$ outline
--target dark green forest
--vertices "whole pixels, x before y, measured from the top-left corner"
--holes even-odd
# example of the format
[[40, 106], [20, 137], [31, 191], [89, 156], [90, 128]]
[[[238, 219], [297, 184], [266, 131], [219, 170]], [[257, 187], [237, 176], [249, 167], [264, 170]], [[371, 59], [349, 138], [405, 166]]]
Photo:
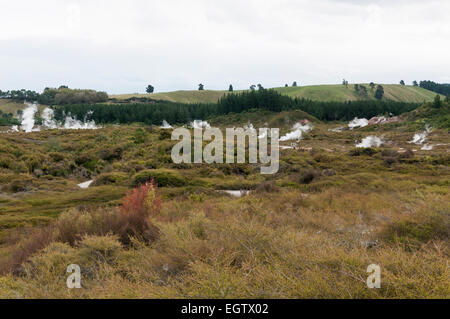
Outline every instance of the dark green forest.
[[247, 91], [235, 94], [229, 94], [221, 98], [217, 103], [203, 104], [187, 104], [164, 101], [155, 101], [143, 103], [115, 104], [82, 104], [66, 105], [55, 107], [55, 119], [61, 121], [69, 113], [79, 119], [92, 119], [99, 123], [116, 123], [121, 124], [139, 122], [158, 125], [164, 120], [173, 123], [183, 124], [196, 119], [206, 119], [216, 116], [247, 111], [251, 109], [261, 109], [276, 112], [299, 109], [306, 112], [323, 121], [347, 121], [357, 117], [369, 118], [378, 115], [391, 113], [396, 115], [416, 109], [420, 104], [414, 103], [383, 101], [360, 101], [338, 102], [321, 102], [284, 96], [272, 89], [263, 89], [255, 91]]
[[420, 81], [420, 82], [419, 86], [425, 89], [438, 93], [445, 95], [450, 95], [450, 84], [441, 84], [431, 81]]

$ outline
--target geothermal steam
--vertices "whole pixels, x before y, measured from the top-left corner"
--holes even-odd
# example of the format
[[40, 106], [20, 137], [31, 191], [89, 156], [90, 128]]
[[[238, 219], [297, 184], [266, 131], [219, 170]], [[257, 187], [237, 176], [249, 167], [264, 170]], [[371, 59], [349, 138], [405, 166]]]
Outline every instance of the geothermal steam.
[[356, 147], [359, 148], [380, 147], [383, 143], [383, 141], [381, 138], [374, 136], [369, 136], [365, 138], [364, 138], [361, 143], [357, 144]]
[[300, 123], [296, 123], [293, 127], [291, 132], [280, 138], [280, 141], [296, 140], [298, 141], [302, 138], [302, 134], [312, 129], [311, 125], [309, 124], [303, 125]]
[[36, 104], [34, 104], [26, 103], [27, 106], [23, 112], [22, 116], [21, 129], [28, 133], [33, 131], [33, 129], [35, 122], [34, 116], [38, 109]]
[[[427, 125], [425, 131], [418, 133], [417, 133], [414, 135], [412, 140], [407, 143], [412, 143], [417, 145], [421, 145], [426, 142], [427, 139], [429, 134], [432, 130], [430, 126]], [[432, 150], [434, 146], [435, 145], [430, 145], [426, 144], [420, 149], [423, 150], [427, 150], [425, 151]]]
[[48, 128], [53, 129], [57, 128], [58, 126], [54, 119], [53, 120], [54, 113], [53, 109], [49, 108], [45, 108], [42, 113], [43, 125]]
[[165, 120], [163, 120], [162, 125], [160, 128], [165, 129], [172, 129], [173, 127]]
[[208, 122], [200, 120], [194, 120], [194, 121], [190, 123], [191, 127], [195, 129], [211, 128], [210, 124]]
[[[83, 122], [78, 120], [70, 115], [70, 114], [65, 117], [64, 124], [62, 125], [56, 122], [54, 118], [54, 113], [53, 109], [49, 108], [45, 108], [42, 113], [42, 127], [49, 129], [97, 129], [97, 127], [94, 120], [88, 121], [87, 118], [88, 116], [92, 115], [92, 111], [88, 112]], [[23, 112], [22, 117], [21, 125], [21, 129], [27, 133], [34, 131], [39, 131], [40, 127], [35, 127], [35, 115], [38, 110], [38, 105], [34, 104], [26, 103], [27, 106]], [[17, 132], [19, 131], [17, 126], [13, 126], [9, 132]]]
[[369, 121], [368, 120], [364, 118], [360, 119], [356, 117], [348, 124], [348, 128], [349, 126], [350, 130], [353, 130], [355, 128], [360, 127], [364, 127], [368, 125], [369, 123]]
[[86, 117], [92, 115], [93, 111], [91, 111], [87, 113], [83, 122], [72, 117], [70, 114], [65, 118], [64, 129], [77, 129], [75, 130], [82, 129], [97, 129], [97, 127], [94, 120], [88, 121]]

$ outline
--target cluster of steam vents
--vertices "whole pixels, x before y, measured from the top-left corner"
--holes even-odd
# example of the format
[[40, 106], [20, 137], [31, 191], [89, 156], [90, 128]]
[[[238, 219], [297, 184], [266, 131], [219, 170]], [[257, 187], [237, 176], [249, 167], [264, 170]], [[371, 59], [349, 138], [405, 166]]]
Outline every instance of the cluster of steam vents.
[[[368, 126], [368, 125], [383, 124], [396, 122], [400, 121], [398, 117], [374, 117], [369, 120], [362, 118], [363, 119], [356, 118], [349, 122], [348, 127], [351, 130]], [[422, 145], [421, 150], [427, 151], [432, 150], [435, 145], [430, 144], [426, 143], [428, 136], [432, 131], [431, 127], [427, 125], [425, 131], [421, 132], [415, 134], [412, 140], [407, 143], [411, 144]], [[357, 148], [379, 147], [387, 142], [381, 137], [372, 135], [364, 138], [360, 143], [355, 143]], [[337, 127], [328, 131], [337, 132], [341, 132], [345, 127]]]
[[[288, 133], [280, 138], [280, 141], [301, 141], [303, 133], [310, 131], [313, 127], [308, 120], [303, 120], [293, 125], [291, 132]], [[398, 117], [392, 117], [388, 118], [384, 117], [375, 117], [369, 120], [362, 118], [363, 119], [356, 118], [348, 123], [348, 129], [352, 130], [356, 128], [361, 128], [369, 125], [390, 123], [398, 121]], [[425, 132], [420, 132], [415, 134], [412, 140], [407, 143], [411, 144], [422, 145], [421, 150], [432, 150], [435, 145], [429, 144], [426, 143], [428, 136], [431, 132], [431, 127], [427, 126]], [[356, 142], [355, 146], [358, 148], [379, 147], [387, 142], [381, 137], [371, 135], [366, 137], [360, 142]], [[190, 123], [190, 128], [210, 128], [211, 126], [207, 121], [196, 120]], [[164, 120], [161, 128], [166, 129], [171, 129], [173, 128], [168, 122]], [[262, 139], [266, 136], [268, 128], [262, 128], [263, 133], [257, 137]], [[339, 127], [329, 130], [335, 132], [342, 132], [345, 127]], [[253, 125], [250, 123], [243, 128], [248, 129], [254, 129]], [[291, 146], [280, 146], [280, 148], [294, 148]]]
[[[95, 129], [99, 128], [93, 120], [88, 120], [86, 118], [93, 113], [88, 113], [87, 117], [82, 121], [81, 121], [67, 114], [63, 123], [55, 122], [53, 109], [46, 107], [41, 113], [42, 121], [42, 125], [35, 125], [35, 115], [38, 111], [38, 104], [26, 103], [27, 107], [24, 110], [21, 116], [21, 125], [16, 125], [10, 128], [9, 132], [17, 132], [21, 131], [28, 132], [40, 131], [42, 129]], [[308, 120], [302, 120], [294, 125], [291, 131], [280, 138], [280, 141], [301, 141], [303, 133], [310, 131], [313, 127]], [[356, 118], [348, 123], [348, 129], [352, 130], [370, 125], [390, 123], [399, 121], [398, 117], [375, 117], [369, 120]], [[427, 126], [425, 131], [416, 133], [413, 138], [409, 143], [418, 145], [422, 145], [421, 150], [432, 150], [435, 145], [426, 143], [428, 136], [431, 132], [431, 128]], [[371, 135], [366, 137], [360, 142], [356, 142], [356, 147], [360, 148], [375, 147], [379, 147], [385, 143], [384, 138]], [[210, 124], [206, 121], [199, 120], [195, 120], [190, 123], [189, 127], [194, 128], [211, 128]], [[264, 138], [267, 134], [268, 127], [263, 127], [258, 138]], [[173, 127], [168, 122], [164, 120], [161, 127], [163, 129], [172, 129]], [[341, 132], [345, 127], [339, 127], [329, 130], [335, 132]], [[251, 123], [250, 123], [243, 128], [255, 129]], [[284, 146], [282, 148], [293, 148]]]
[[[299, 122], [294, 125], [291, 132], [280, 138], [280, 141], [298, 140], [297, 141], [301, 140], [303, 133], [308, 131], [312, 129], [312, 126], [307, 119]], [[211, 128], [210, 124], [206, 121], [199, 120], [195, 120], [190, 123], [189, 127], [196, 129]], [[257, 138], [265, 138], [269, 129], [268, 127], [264, 127], [260, 129], [260, 134]], [[168, 122], [164, 120], [161, 127], [163, 129], [169, 129], [173, 128]], [[255, 129], [253, 125], [250, 123], [243, 127], [246, 129]], [[267, 122], [265, 126], [268, 126]]]
[[21, 130], [27, 133], [32, 132], [39, 131], [44, 128], [49, 129], [98, 129], [94, 120], [88, 121], [85, 117], [84, 121], [80, 121], [68, 114], [65, 118], [64, 123], [59, 123], [55, 121], [54, 117], [54, 113], [53, 109], [47, 107], [43, 110], [41, 115], [42, 119], [42, 125], [35, 125], [36, 121], [35, 116], [38, 111], [38, 105], [36, 104], [26, 103], [27, 107], [23, 111], [22, 115], [20, 116], [21, 122], [20, 126], [16, 125], [11, 127], [10, 132], [17, 132]]

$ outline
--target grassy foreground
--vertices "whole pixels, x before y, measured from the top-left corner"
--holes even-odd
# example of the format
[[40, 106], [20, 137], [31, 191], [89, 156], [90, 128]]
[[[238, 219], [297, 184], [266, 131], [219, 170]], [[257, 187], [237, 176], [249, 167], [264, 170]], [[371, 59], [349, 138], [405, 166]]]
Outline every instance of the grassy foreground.
[[[346, 124], [325, 124], [314, 120], [314, 130], [305, 134], [298, 150], [281, 150], [280, 169], [276, 175], [261, 176], [258, 166], [246, 164], [213, 165], [173, 164], [170, 159], [170, 131], [141, 125], [110, 126], [94, 131], [49, 130], [40, 132], [0, 134], [0, 298], [344, 298], [446, 298], [450, 296], [449, 245], [450, 231], [448, 130], [436, 128], [427, 139], [436, 146], [428, 152], [409, 142], [415, 133], [424, 130], [425, 125], [421, 120], [333, 132], [328, 130]], [[280, 125], [283, 135], [305, 114], [296, 111], [276, 114], [268, 112], [233, 115], [227, 119], [240, 126], [251, 119]], [[141, 198], [139, 209], [132, 209], [125, 197], [131, 189], [153, 178], [159, 187]], [[66, 289], [67, 267], [71, 264], [81, 265], [82, 289]], [[381, 265], [382, 289], [367, 289], [367, 267], [371, 264]], [[382, 136], [386, 143], [379, 148], [355, 149], [355, 143], [370, 135]], [[247, 197], [235, 198], [220, 191], [229, 189], [253, 191]], [[88, 189], [80, 189], [76, 184], [90, 179], [95, 180]], [[227, 125], [219, 118], [215, 124]]]

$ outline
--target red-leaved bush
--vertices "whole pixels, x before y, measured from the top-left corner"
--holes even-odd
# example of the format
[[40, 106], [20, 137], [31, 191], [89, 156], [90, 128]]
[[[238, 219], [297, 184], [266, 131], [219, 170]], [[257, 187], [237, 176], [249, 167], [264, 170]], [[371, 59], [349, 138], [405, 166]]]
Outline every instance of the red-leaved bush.
[[160, 212], [162, 202], [157, 193], [157, 185], [152, 181], [134, 189], [123, 198], [123, 202], [119, 209], [109, 208], [86, 210], [72, 210], [62, 214], [54, 223], [43, 228], [34, 230], [21, 241], [17, 242], [12, 248], [9, 260], [0, 260], [0, 275], [13, 270], [18, 270], [23, 263], [27, 261], [29, 257], [43, 249], [53, 242], [63, 242], [75, 246], [87, 235], [96, 236], [102, 236], [113, 234], [118, 236], [121, 243], [126, 246], [131, 245], [132, 237], [147, 244], [159, 238], [159, 229], [151, 222], [150, 217], [155, 216]]
[[149, 217], [153, 215], [154, 216], [159, 213], [162, 201], [155, 191], [157, 187], [153, 180], [152, 181], [133, 189], [128, 195], [123, 198], [122, 206], [120, 208], [119, 220], [120, 228], [119, 233], [124, 244], [128, 244], [131, 237], [146, 241], [146, 242], [155, 240], [159, 235], [159, 229], [151, 223]]

